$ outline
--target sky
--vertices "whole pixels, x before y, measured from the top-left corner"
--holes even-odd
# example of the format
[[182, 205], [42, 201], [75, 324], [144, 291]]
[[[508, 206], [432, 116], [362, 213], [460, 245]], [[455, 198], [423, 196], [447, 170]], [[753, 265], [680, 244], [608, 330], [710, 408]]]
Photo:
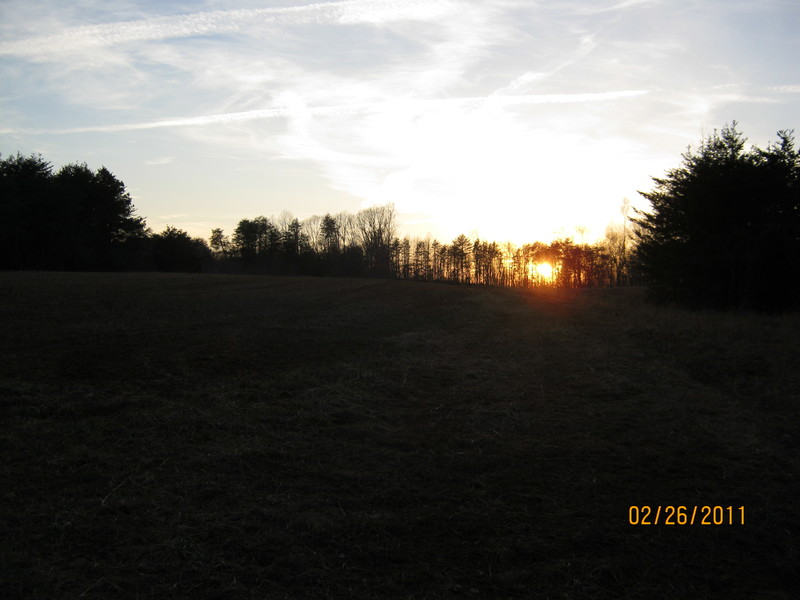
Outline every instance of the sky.
[[85, 161], [92, 170], [104, 166], [126, 184], [138, 213], [156, 233], [169, 224], [206, 239], [216, 226], [231, 234], [240, 219], [289, 211], [300, 219], [394, 202], [401, 235], [434, 237], [445, 243], [459, 235], [519, 243], [568, 236], [587, 243], [603, 237], [608, 224], [621, 221], [620, 206], [626, 197], [636, 207], [648, 209], [638, 191], [652, 190], [652, 179], [679, 165], [683, 151], [734, 120], [751, 144], [763, 147], [782, 129], [800, 129], [800, 3], [795, 0], [401, 0], [269, 1], [1, 0], [0, 5], [0, 154], [40, 154], [55, 166]]

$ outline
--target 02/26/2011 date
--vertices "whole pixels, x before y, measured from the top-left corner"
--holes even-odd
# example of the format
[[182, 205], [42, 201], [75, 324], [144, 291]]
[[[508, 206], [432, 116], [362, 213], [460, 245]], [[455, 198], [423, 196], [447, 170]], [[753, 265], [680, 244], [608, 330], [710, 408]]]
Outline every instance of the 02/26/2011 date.
[[630, 525], [745, 525], [745, 506], [687, 506], [663, 505], [653, 506], [645, 505], [643, 506], [630, 506], [628, 516]]

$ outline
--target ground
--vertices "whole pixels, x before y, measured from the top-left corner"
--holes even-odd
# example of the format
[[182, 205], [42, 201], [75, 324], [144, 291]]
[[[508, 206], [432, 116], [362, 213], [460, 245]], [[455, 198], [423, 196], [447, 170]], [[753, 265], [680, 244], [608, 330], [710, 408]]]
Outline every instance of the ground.
[[[800, 317], [688, 311], [648, 304], [641, 289], [538, 291], [494, 289], [401, 281], [152, 274], [0, 273], [0, 351], [2, 574], [2, 598], [643, 598], [794, 598], [800, 570], [798, 495], [800, 362]], [[664, 525], [667, 506], [725, 506], [724, 525]], [[663, 507], [659, 525], [630, 525], [631, 506]]]

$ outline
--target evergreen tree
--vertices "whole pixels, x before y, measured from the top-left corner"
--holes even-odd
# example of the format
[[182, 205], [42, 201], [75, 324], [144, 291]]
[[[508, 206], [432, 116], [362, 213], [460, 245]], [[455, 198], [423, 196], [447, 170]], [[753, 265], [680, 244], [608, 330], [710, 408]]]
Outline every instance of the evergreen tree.
[[665, 178], [654, 178], [655, 190], [642, 194], [652, 205], [651, 213], [637, 211], [638, 263], [650, 284], [660, 297], [700, 306], [778, 309], [798, 305], [797, 278], [800, 273], [800, 188], [798, 184], [800, 161], [790, 132], [779, 132], [780, 143], [764, 149], [745, 150], [745, 139], [734, 124], [704, 140], [696, 152], [689, 150], [683, 155], [683, 165], [667, 172]]
[[147, 234], [144, 220], [136, 216], [131, 198], [122, 182], [104, 167], [93, 173], [85, 164], [68, 164], [53, 175], [52, 166], [39, 156], [25, 157], [18, 154], [0, 161], [0, 208], [3, 216], [0, 228], [0, 263], [4, 268], [27, 269], [62, 269], [87, 270], [130, 268], [140, 261], [134, 255], [142, 249], [141, 241]]
[[153, 252], [153, 263], [155, 268], [160, 271], [185, 272], [201, 272], [206, 265], [212, 260], [211, 250], [202, 238], [192, 238], [187, 232], [168, 225], [163, 232], [152, 236]]

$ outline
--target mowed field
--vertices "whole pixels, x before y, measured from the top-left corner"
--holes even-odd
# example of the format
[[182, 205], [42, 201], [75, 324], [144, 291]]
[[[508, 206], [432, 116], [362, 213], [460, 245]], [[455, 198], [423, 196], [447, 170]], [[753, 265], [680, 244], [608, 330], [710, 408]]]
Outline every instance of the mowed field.
[[[1, 598], [435, 599], [440, 598], [793, 598], [800, 587], [800, 318], [684, 311], [645, 303], [642, 290], [530, 291], [475, 288], [401, 281], [196, 275], [0, 273]], [[724, 525], [665, 525], [666, 506], [725, 506]], [[630, 525], [630, 506], [663, 507], [658, 525]]]

